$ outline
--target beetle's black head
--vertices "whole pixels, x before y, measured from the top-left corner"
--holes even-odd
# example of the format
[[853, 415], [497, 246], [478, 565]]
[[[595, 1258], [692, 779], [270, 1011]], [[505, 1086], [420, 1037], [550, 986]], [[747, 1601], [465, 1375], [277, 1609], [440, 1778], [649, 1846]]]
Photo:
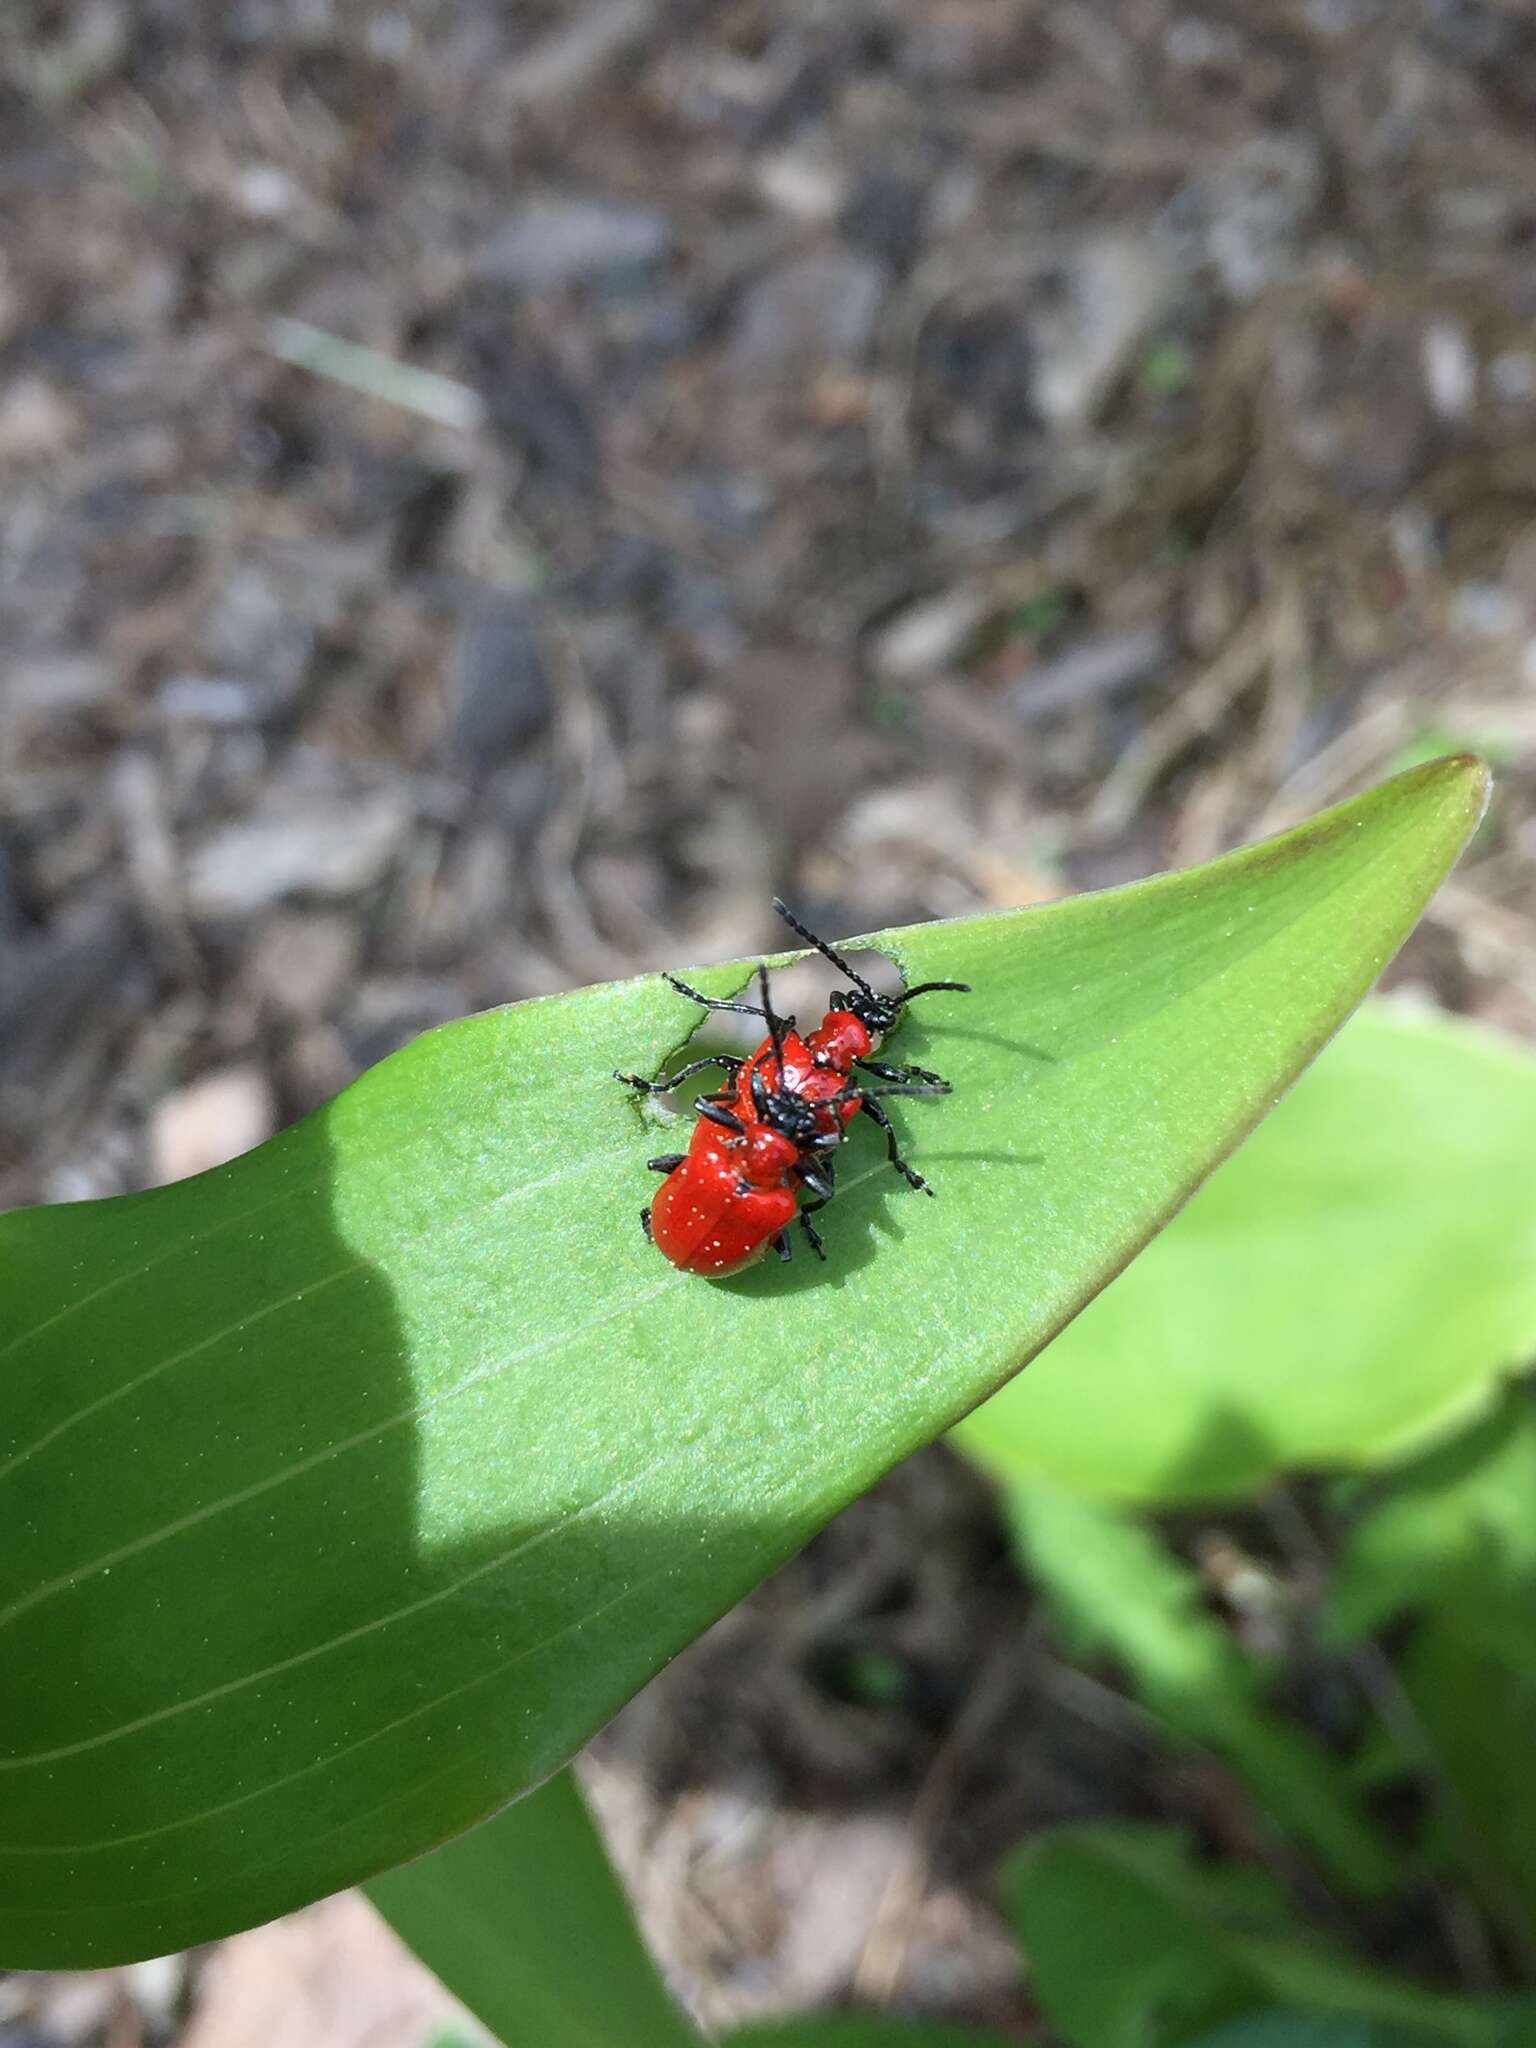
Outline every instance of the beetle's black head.
[[906, 997], [886, 997], [866, 986], [847, 991], [835, 991], [830, 998], [830, 1007], [844, 1010], [855, 1016], [876, 1041], [883, 1039], [895, 1026]]
[[883, 1038], [894, 1026], [903, 1007], [918, 995], [938, 991], [971, 992], [970, 985], [945, 981], [923, 983], [890, 997], [883, 996], [858, 974], [847, 960], [829, 944], [815, 935], [790, 912], [781, 899], [773, 898], [773, 907], [790, 927], [848, 977], [853, 986], [849, 991], [834, 993], [831, 1006], [844, 1009], [857, 1017], [875, 1039]]
[[765, 1083], [762, 1070], [760, 1066], [752, 1072], [751, 1087], [754, 1107], [760, 1119], [803, 1148], [814, 1143], [821, 1131], [821, 1125], [815, 1106], [803, 1096], [789, 1089], [770, 1089]]

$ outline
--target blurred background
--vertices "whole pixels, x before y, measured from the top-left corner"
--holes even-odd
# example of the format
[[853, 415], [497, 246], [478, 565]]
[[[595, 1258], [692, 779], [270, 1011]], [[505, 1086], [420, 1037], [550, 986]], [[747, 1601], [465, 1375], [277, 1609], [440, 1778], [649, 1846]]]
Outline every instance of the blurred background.
[[[1470, 746], [1501, 768], [1493, 815], [1392, 976], [1525, 1038], [1536, 1031], [1536, 19], [1520, 0], [402, 0], [4, 0], [0, 35], [0, 1206], [101, 1195], [181, 1176], [251, 1146], [427, 1026], [492, 1003], [774, 944], [773, 889], [830, 932], [1032, 902], [1212, 856], [1431, 754]], [[592, 1792], [675, 1986], [712, 2022], [893, 1992], [1035, 2037], [1019, 1952], [986, 1897], [997, 1853], [1042, 1819], [1157, 1810], [1242, 1832], [1220, 1766], [1163, 1758], [1050, 1652], [983, 1482], [942, 1449], [912, 1462], [654, 1686], [599, 1745]], [[0, 1984], [3, 2043], [421, 2044], [450, 2020], [360, 1903], [344, 1900], [200, 1958], [85, 1980]]]

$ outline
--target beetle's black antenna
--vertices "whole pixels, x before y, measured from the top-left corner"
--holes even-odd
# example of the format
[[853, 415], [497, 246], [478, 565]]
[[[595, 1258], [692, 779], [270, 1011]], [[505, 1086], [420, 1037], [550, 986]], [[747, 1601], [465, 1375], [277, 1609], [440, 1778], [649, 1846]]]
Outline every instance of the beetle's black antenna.
[[896, 1005], [903, 1005], [917, 996], [925, 993], [942, 991], [965, 992], [973, 992], [972, 985], [951, 981], [929, 981], [905, 990], [898, 996], [890, 1000]]
[[775, 1013], [772, 1003], [766, 963], [759, 963], [758, 980], [767, 1027], [776, 1062], [779, 1088], [785, 1087], [784, 1044], [786, 1020]]
[[795, 932], [825, 957], [872, 1001], [880, 1000], [872, 986], [856, 972], [849, 962], [827, 942], [817, 936], [793, 915], [782, 900], [776, 897], [772, 899], [774, 910]]
[[933, 981], [920, 984], [891, 997], [881, 997], [866, 980], [857, 973], [845, 957], [811, 931], [792, 914], [782, 900], [774, 897], [773, 907], [789, 926], [849, 978], [871, 1003], [880, 1004], [893, 1012], [918, 995], [938, 991], [972, 992], [971, 985], [948, 981]]

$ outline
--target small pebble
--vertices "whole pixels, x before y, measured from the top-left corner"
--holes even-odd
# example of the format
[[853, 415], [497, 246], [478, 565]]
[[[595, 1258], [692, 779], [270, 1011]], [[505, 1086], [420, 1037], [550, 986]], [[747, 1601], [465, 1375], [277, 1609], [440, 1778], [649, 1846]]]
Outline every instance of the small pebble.
[[269, 221], [280, 219], [292, 212], [302, 199], [302, 189], [288, 172], [276, 164], [265, 163], [247, 166], [239, 173], [235, 182], [234, 197], [241, 212], [250, 220]]
[[193, 914], [211, 918], [244, 916], [294, 895], [336, 900], [359, 893], [381, 879], [398, 852], [411, 819], [401, 794], [384, 789], [368, 794], [318, 793], [304, 801], [291, 801], [281, 790], [250, 815], [216, 829], [193, 851], [186, 868], [186, 895]]
[[56, 457], [76, 440], [83, 424], [76, 408], [45, 379], [33, 374], [24, 374], [14, 379], [0, 395], [0, 460], [23, 462]]
[[1107, 631], [1085, 635], [1060, 655], [1026, 669], [1008, 688], [1003, 702], [1011, 714], [1025, 723], [1064, 712], [1079, 704], [1115, 696], [1132, 689], [1168, 667], [1174, 653], [1166, 629], [1155, 625], [1118, 631]]
[[730, 344], [731, 365], [739, 372], [781, 380], [810, 364], [853, 360], [862, 355], [872, 337], [886, 291], [885, 269], [872, 259], [847, 250], [830, 248], [800, 255], [761, 276], [743, 297]]
[[1510, 403], [1528, 403], [1536, 394], [1536, 355], [1525, 351], [1512, 350], [1502, 352], [1492, 358], [1488, 366], [1488, 380], [1491, 388], [1498, 397]]
[[1487, 639], [1501, 639], [1520, 632], [1529, 622], [1526, 608], [1514, 594], [1500, 584], [1484, 582], [1465, 582], [1452, 592], [1449, 609], [1451, 625], [1459, 632]]
[[501, 761], [529, 741], [548, 723], [552, 701], [544, 664], [539, 614], [533, 602], [516, 592], [480, 592], [468, 605], [453, 676], [455, 697], [449, 746], [455, 758], [470, 769]]
[[594, 196], [558, 195], [530, 200], [512, 214], [481, 250], [477, 265], [480, 276], [531, 292], [598, 278], [615, 270], [635, 271], [654, 265], [667, 253], [673, 233], [665, 215], [655, 210]]
[[931, 673], [950, 664], [960, 653], [987, 613], [987, 603], [979, 588], [960, 586], [910, 603], [871, 637], [869, 660], [875, 671], [890, 680], [904, 680]]
[[212, 1071], [165, 1098], [154, 1110], [147, 1130], [151, 1184], [164, 1185], [220, 1165], [256, 1146], [273, 1132], [277, 1113], [266, 1073], [251, 1064]]
[[1426, 389], [1433, 409], [1444, 420], [1464, 419], [1473, 409], [1477, 395], [1478, 365], [1466, 328], [1457, 320], [1443, 319], [1431, 322], [1423, 334], [1422, 357]]
[[1166, 304], [1173, 275], [1158, 246], [1149, 239], [1103, 234], [1085, 241], [1067, 266], [1060, 295], [1039, 296], [1028, 318], [1035, 357], [1034, 398], [1040, 412], [1052, 425], [1068, 428], [1087, 424], [1101, 408], [1127, 366], [1135, 348]]
[[846, 201], [847, 189], [844, 173], [823, 156], [797, 147], [765, 156], [756, 167], [755, 182], [760, 195], [771, 205], [791, 218], [812, 225], [824, 225], [835, 219]]
[[361, 953], [361, 935], [354, 919], [341, 912], [280, 912], [265, 926], [250, 956], [246, 970], [255, 995], [288, 1017], [309, 1020], [326, 1015], [356, 974]]

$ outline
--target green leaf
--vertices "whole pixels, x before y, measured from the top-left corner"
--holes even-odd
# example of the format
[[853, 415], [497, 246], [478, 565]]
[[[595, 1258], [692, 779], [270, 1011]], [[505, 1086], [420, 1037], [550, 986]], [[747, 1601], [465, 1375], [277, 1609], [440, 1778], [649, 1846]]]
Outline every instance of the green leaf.
[[571, 1773], [566, 1771], [498, 1816], [417, 1861], [373, 1880], [367, 1889], [373, 1902], [398, 1933], [456, 1996], [508, 2048], [697, 2048], [701, 2039], [664, 1992]]
[[1014, 1859], [1004, 1873], [1003, 1887], [1029, 1958], [1031, 1988], [1048, 2018], [1078, 2048], [1156, 2048], [1258, 2002], [1257, 1986], [1215, 1936], [1224, 1926], [1284, 1930], [1290, 1918], [1282, 1893], [1263, 1873], [1230, 1866], [1198, 1866], [1183, 1836], [1170, 1829], [1106, 1823], [1047, 1830]]
[[1028, 1569], [1045, 1593], [1068, 1650], [1078, 1658], [1109, 1655], [1124, 1666], [1136, 1695], [1178, 1736], [1209, 1747], [1235, 1764], [1281, 1831], [1293, 1835], [1322, 1857], [1333, 1874], [1360, 1894], [1378, 1893], [1393, 1881], [1396, 1861], [1359, 1807], [1342, 1768], [1306, 1731], [1269, 1710], [1263, 1701], [1262, 1671], [1207, 1609], [1198, 1577], [1169, 1552], [1152, 1528], [1113, 1506], [1037, 1483], [1008, 1489], [1004, 1506]]
[[[425, 1035], [294, 1129], [216, 1173], [142, 1196], [0, 1217], [0, 1960], [17, 1965], [99, 1964], [186, 1946], [268, 1918], [440, 1843], [552, 1773], [647, 1677], [890, 1465], [951, 1424], [1058, 1332], [1267, 1109], [1379, 972], [1474, 826], [1487, 793], [1481, 767], [1461, 759], [1412, 772], [1274, 841], [1185, 874], [1035, 911], [919, 928], [885, 940], [911, 977], [973, 980], [977, 994], [933, 999], [900, 1048], [953, 1074], [954, 1100], [900, 1104], [911, 1149], [941, 1190], [926, 1203], [886, 1170], [872, 1128], [854, 1137], [828, 1227], [829, 1265], [765, 1266], [723, 1285], [676, 1273], [640, 1237], [646, 1157], [663, 1147], [608, 1072], [658, 1069], [694, 1016], [657, 977], [495, 1011]], [[739, 965], [698, 975], [712, 994], [743, 985]]]
[[1401, 1613], [1426, 1609], [1459, 1613], [1478, 1608], [1493, 1626], [1501, 1620], [1508, 1602], [1536, 1581], [1536, 1407], [1528, 1389], [1520, 1386], [1485, 1420], [1387, 1476], [1354, 1521], [1343, 1546], [1330, 1594], [1326, 1633], [1333, 1642], [1353, 1641]]
[[1536, 1727], [1536, 1397], [1526, 1386], [1514, 1391], [1499, 1414], [1393, 1476], [1349, 1535], [1333, 1590], [1328, 1633], [1344, 1641], [1406, 1615], [1417, 1620], [1399, 1660], [1399, 1675], [1411, 1711], [1414, 1751], [1398, 1756], [1398, 1767], [1427, 1773], [1434, 1814], [1430, 1842], [1438, 1862], [1459, 1868], [1526, 1957], [1536, 1954], [1536, 1774], [1532, 1770], [1532, 1732]]
[[1536, 1955], [1536, 1775], [1532, 1769], [1533, 1732], [1536, 1728], [1536, 1587], [1533, 1583], [1497, 1626], [1489, 1626], [1486, 1607], [1463, 1614], [1439, 1610], [1427, 1616], [1401, 1660], [1399, 1676], [1436, 1776], [1449, 1788], [1447, 1806], [1431, 1830], [1436, 1863], [1458, 1867], [1495, 1917], [1514, 1934], [1527, 1965]]
[[1004, 1882], [1031, 1964], [1031, 1984], [1049, 2020], [1078, 2048], [1169, 2048], [1276, 2005], [1408, 2031], [1416, 2043], [1490, 2048], [1500, 2034], [1487, 2009], [1408, 1985], [1299, 1932], [1277, 1887], [1255, 1870], [1196, 1862], [1182, 1833], [1166, 1828], [1107, 1823], [1054, 1829], [1038, 1837], [1009, 1867]]
[[1149, 1503], [1241, 1497], [1287, 1469], [1389, 1460], [1491, 1398], [1500, 1376], [1536, 1346], [1536, 1062], [1519, 1047], [1464, 1026], [1378, 1004], [1353, 1021], [1247, 1147], [1204, 1188], [1150, 1252], [1098, 1299], [1033, 1372], [981, 1409], [957, 1432], [960, 1445], [1005, 1480], [1036, 1475], [1111, 1498]]
[[[1430, 2048], [1430, 2044], [1444, 2040], [1443, 2034], [1427, 2033], [1420, 2027], [1276, 2009], [1252, 2015], [1201, 2035], [1180, 2048]], [[1490, 2048], [1498, 2038], [1490, 2033]]]

